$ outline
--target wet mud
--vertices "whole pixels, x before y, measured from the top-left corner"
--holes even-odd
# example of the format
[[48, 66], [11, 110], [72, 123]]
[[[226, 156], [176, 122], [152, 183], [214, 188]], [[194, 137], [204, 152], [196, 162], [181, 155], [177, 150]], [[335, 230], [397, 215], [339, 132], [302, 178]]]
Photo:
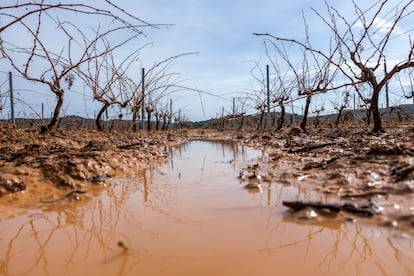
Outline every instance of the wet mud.
[[344, 221], [355, 221], [360, 220], [364, 223], [370, 223], [378, 226], [389, 227], [402, 235], [414, 235], [414, 129], [411, 125], [395, 129], [391, 129], [384, 133], [374, 135], [365, 133], [360, 130], [337, 131], [323, 130], [307, 133], [289, 130], [283, 133], [256, 135], [248, 134], [238, 135], [240, 142], [247, 145], [262, 149], [267, 152], [269, 157], [261, 166], [261, 174], [270, 181], [289, 186], [301, 187], [310, 191], [311, 196], [301, 198], [285, 197], [286, 207], [290, 209], [292, 217], [300, 220], [304, 220], [303, 209], [311, 214], [319, 213], [305, 218], [310, 221], [329, 219], [341, 212]]
[[90, 198], [89, 190], [95, 190], [94, 186], [106, 187], [111, 182], [113, 177], [127, 176], [131, 173], [144, 168], [150, 164], [157, 164], [165, 161], [169, 157], [164, 147], [183, 143], [187, 141], [185, 134], [157, 133], [136, 135], [127, 132], [115, 133], [103, 133], [92, 131], [57, 131], [47, 134], [40, 134], [30, 129], [17, 129], [12, 125], [0, 128], [0, 201], [3, 206], [0, 215], [4, 216], [29, 208], [34, 208], [45, 203], [59, 203]]
[[321, 130], [305, 133], [296, 129], [286, 129], [277, 133], [264, 132], [191, 130], [172, 133], [104, 133], [55, 132], [46, 136], [26, 130], [1, 128], [0, 167], [0, 275], [195, 275], [305, 275], [413, 275], [414, 193], [414, 127], [405, 126], [376, 135], [368, 134], [363, 130]]

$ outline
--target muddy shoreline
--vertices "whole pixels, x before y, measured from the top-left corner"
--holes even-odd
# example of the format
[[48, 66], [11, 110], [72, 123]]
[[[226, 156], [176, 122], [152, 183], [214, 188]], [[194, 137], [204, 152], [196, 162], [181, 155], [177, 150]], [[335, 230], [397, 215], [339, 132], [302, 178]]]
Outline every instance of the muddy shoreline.
[[41, 134], [31, 129], [17, 129], [12, 126], [7, 126], [0, 129], [0, 201], [3, 206], [0, 216], [13, 214], [13, 209], [23, 210], [37, 207], [45, 203], [60, 203], [61, 199], [83, 201], [96, 194], [110, 184], [113, 177], [127, 177], [151, 164], [158, 164], [164, 162], [169, 158], [165, 148], [187, 142], [186, 135], [179, 132], [169, 133], [134, 133], [123, 132], [114, 133], [91, 131], [68, 131], [64, 130], [56, 131], [46, 134]]
[[414, 235], [414, 126], [407, 125], [402, 127], [387, 129], [386, 132], [375, 135], [369, 134], [365, 131], [352, 129], [344, 130], [321, 130], [308, 133], [303, 133], [296, 129], [276, 134], [272, 133], [241, 135], [241, 143], [250, 146], [263, 149], [269, 157], [263, 165], [262, 172], [263, 176], [273, 183], [284, 185], [298, 186], [315, 193], [306, 198], [292, 199], [284, 204], [291, 212], [286, 216], [299, 223], [316, 223], [328, 220], [339, 220], [339, 222], [361, 222], [389, 228], [397, 235]]
[[[234, 141], [246, 146], [261, 150], [267, 154], [265, 160], [257, 161], [262, 182], [273, 185], [300, 186], [311, 191], [311, 197], [292, 199], [303, 204], [302, 208], [285, 208], [292, 211], [287, 214], [288, 218], [301, 223], [314, 223], [327, 220], [335, 220], [351, 222], [361, 221], [384, 227], [388, 227], [402, 234], [414, 234], [414, 126], [408, 125], [388, 129], [383, 133], [376, 135], [367, 134], [366, 130], [347, 129], [343, 130], [332, 129], [314, 130], [305, 133], [296, 128], [286, 129], [278, 133], [250, 131], [183, 130], [166, 132], [120, 132], [116, 133], [89, 131], [56, 131], [43, 135], [31, 129], [19, 129], [9, 126], [0, 129], [0, 201], [3, 206], [0, 217], [9, 216], [48, 204], [61, 204], [67, 201], [77, 201], [81, 202], [98, 194], [110, 184], [113, 177], [127, 177], [149, 165], [160, 164], [168, 160], [168, 147], [185, 143], [192, 140], [219, 140]], [[370, 206], [366, 211], [372, 213], [368, 218], [342, 210], [337, 206], [345, 206], [355, 208]]]

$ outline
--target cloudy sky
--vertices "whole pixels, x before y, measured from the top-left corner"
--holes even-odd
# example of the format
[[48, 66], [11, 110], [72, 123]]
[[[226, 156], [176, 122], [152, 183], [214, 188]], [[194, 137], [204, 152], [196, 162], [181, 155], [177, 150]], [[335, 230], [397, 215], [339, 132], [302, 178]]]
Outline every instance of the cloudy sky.
[[[310, 12], [310, 1], [303, 0], [281, 1], [264, 0], [252, 1], [245, 1], [231, 0], [221, 1], [215, 0], [211, 1], [203, 0], [178, 1], [158, 0], [145, 0], [135, 4], [137, 12], [141, 14], [146, 20], [157, 23], [173, 23], [173, 26], [151, 32], [154, 43], [153, 52], [160, 56], [171, 55], [182, 52], [200, 52], [197, 56], [187, 57], [178, 61], [175, 68], [181, 73], [186, 85], [221, 96], [217, 97], [185, 91], [178, 96], [183, 109], [190, 114], [191, 120], [200, 120], [211, 118], [221, 113], [223, 106], [226, 112], [232, 112], [232, 98], [236, 96], [236, 104], [240, 109], [245, 102], [246, 93], [252, 93], [253, 89], [259, 89], [259, 85], [253, 78], [250, 73], [256, 62], [260, 61], [264, 71], [266, 60], [263, 39], [252, 34], [256, 32], [267, 32], [289, 37], [293, 36], [299, 38], [304, 32], [302, 11]], [[192, 98], [185, 102], [186, 98]]]
[[[145, 48], [140, 57], [141, 67], [147, 67], [160, 60], [182, 53], [196, 52], [199, 54], [182, 57], [175, 62], [171, 70], [180, 74], [181, 85], [208, 92], [209, 93], [197, 93], [190, 91], [182, 91], [163, 99], [167, 103], [172, 96], [174, 104], [173, 108], [176, 113], [179, 109], [192, 121], [205, 120], [220, 114], [223, 107], [229, 113], [232, 108], [232, 98], [236, 97], [238, 105], [242, 105], [247, 93], [259, 88], [259, 84], [255, 81], [250, 72], [256, 61], [264, 68], [266, 61], [263, 38], [254, 36], [253, 32], [274, 34], [278, 36], [303, 40], [304, 34], [303, 13], [305, 14], [311, 35], [318, 47], [326, 47], [328, 42], [326, 27], [310, 8], [310, 6], [322, 12], [325, 10], [323, 1], [295, 0], [284, 1], [264, 0], [249, 1], [231, 0], [183, 0], [179, 1], [163, 0], [119, 0], [120, 6], [144, 20], [154, 24], [172, 24], [154, 29], [147, 28], [145, 32], [146, 36], [137, 42], [139, 47], [148, 42], [152, 42], [151, 46]], [[50, 112], [54, 106], [54, 97], [46, 87], [33, 84], [28, 84], [16, 75], [14, 85], [18, 97], [25, 100], [20, 107], [21, 113], [31, 114], [31, 109], [39, 110], [41, 103], [45, 104], [46, 112]], [[89, 95], [81, 85], [76, 85], [66, 97], [64, 107], [64, 113], [91, 117], [100, 107], [89, 100]], [[353, 10], [349, 8], [352, 1], [328, 0], [329, 4], [335, 7], [345, 15], [353, 16]], [[7, 63], [0, 61], [0, 91], [8, 90], [7, 73], [10, 69]], [[404, 25], [401, 30], [408, 30], [414, 26]], [[361, 5], [367, 5], [366, 1], [360, 0]], [[402, 99], [396, 99], [396, 104], [401, 103]], [[141, 72], [137, 72], [138, 78]], [[2, 117], [6, 117], [3, 111]]]

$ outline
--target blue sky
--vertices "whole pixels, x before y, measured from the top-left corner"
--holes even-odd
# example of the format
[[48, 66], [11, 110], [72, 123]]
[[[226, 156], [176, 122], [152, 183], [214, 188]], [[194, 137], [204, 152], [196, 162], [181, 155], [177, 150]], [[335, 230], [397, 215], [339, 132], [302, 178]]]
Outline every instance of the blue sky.
[[174, 23], [172, 27], [150, 33], [155, 42], [152, 50], [161, 55], [195, 51], [200, 52], [197, 56], [184, 58], [178, 62], [176, 67], [186, 81], [186, 85], [226, 97], [228, 99], [216, 98], [202, 94], [191, 96], [195, 93], [187, 91], [179, 95], [183, 98], [193, 98], [190, 104], [184, 104], [183, 108], [194, 116], [194, 121], [212, 117], [221, 112], [222, 107], [231, 112], [232, 97], [241, 97], [253, 87], [257, 85], [250, 74], [254, 61], [264, 57], [263, 39], [254, 36], [252, 32], [275, 32], [286, 35], [303, 32], [301, 9], [308, 7], [308, 1], [291, 1], [287, 4], [273, 1], [187, 1], [178, 3], [164, 0], [160, 1], [145, 0], [140, 2], [144, 8], [143, 17], [148, 18], [153, 18], [153, 22]]
[[[137, 41], [137, 46], [128, 46], [132, 49], [151, 41], [151, 46], [145, 48], [140, 56], [141, 66], [147, 67], [158, 61], [181, 53], [198, 52], [198, 54], [183, 57], [177, 60], [171, 70], [180, 74], [181, 85], [205, 91], [217, 95], [217, 97], [206, 94], [183, 91], [164, 98], [165, 104], [172, 96], [174, 103], [173, 108], [175, 113], [180, 109], [192, 121], [205, 120], [220, 114], [223, 106], [228, 113], [232, 108], [232, 97], [236, 97], [239, 106], [246, 95], [259, 86], [250, 73], [255, 61], [260, 61], [263, 68], [266, 63], [262, 37], [253, 36], [253, 32], [267, 32], [278, 36], [303, 40], [304, 31], [302, 10], [305, 14], [312, 38], [317, 47], [325, 47], [327, 42], [326, 28], [310, 9], [311, 6], [323, 12], [324, 1], [291, 0], [287, 1], [261, 0], [253, 1], [219, 0], [192, 0], [182, 1], [160, 0], [145, 0], [135, 1], [119, 0], [119, 5], [145, 21], [155, 24], [173, 24], [155, 29], [145, 29], [146, 36]], [[24, 101], [17, 109], [23, 114], [32, 114], [32, 109], [39, 111], [42, 101], [45, 105], [47, 115], [54, 106], [54, 96], [46, 86], [29, 83], [16, 76], [14, 86], [18, 97]], [[92, 117], [100, 106], [91, 101], [87, 91], [78, 83], [66, 96], [63, 111], [65, 115], [73, 114]], [[10, 69], [7, 63], [0, 61], [0, 92], [7, 90], [7, 73]], [[352, 15], [351, 1], [328, 0], [328, 2], [346, 14]], [[314, 101], [316, 105], [323, 100], [317, 97]], [[359, 0], [360, 5], [367, 5], [366, 1]], [[396, 103], [403, 103], [401, 99], [396, 99]], [[410, 29], [413, 25], [401, 27]], [[6, 117], [5, 110], [0, 116]], [[137, 77], [141, 74], [138, 70]]]

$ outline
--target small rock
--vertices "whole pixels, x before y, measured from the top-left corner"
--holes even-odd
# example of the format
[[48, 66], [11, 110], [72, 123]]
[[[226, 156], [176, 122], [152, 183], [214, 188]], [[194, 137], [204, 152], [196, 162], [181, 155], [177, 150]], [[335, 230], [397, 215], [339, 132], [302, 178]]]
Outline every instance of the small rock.
[[13, 193], [25, 190], [27, 188], [26, 187], [22, 180], [17, 176], [7, 173], [0, 175], [0, 189], [3, 190], [3, 193]]

